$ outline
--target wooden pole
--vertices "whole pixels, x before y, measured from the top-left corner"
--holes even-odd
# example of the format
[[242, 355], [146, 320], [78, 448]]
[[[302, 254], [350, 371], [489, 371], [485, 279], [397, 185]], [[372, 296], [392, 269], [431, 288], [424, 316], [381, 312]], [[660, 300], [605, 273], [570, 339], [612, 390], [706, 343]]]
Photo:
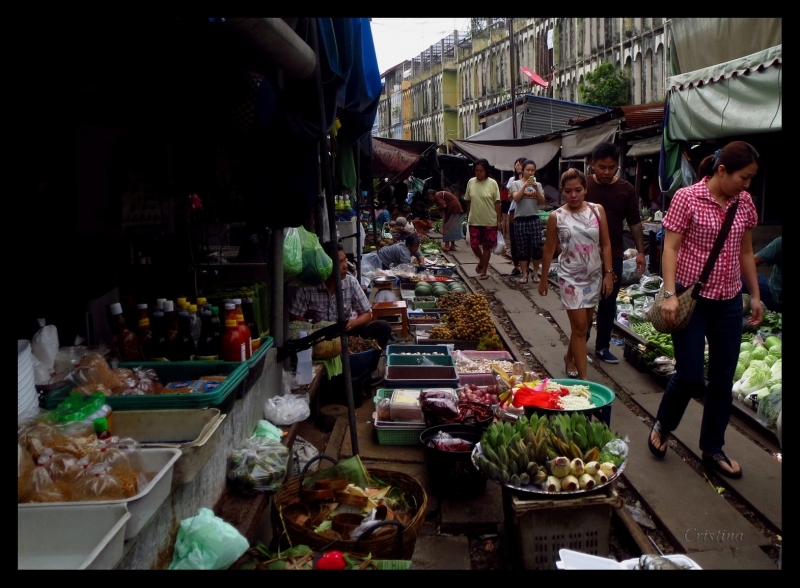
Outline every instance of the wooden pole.
[[510, 50], [510, 76], [511, 90], [512, 112], [512, 120], [513, 138], [517, 139], [516, 114], [516, 78], [515, 74], [516, 70], [515, 63], [514, 39], [513, 34], [513, 17], [508, 19], [509, 44]]

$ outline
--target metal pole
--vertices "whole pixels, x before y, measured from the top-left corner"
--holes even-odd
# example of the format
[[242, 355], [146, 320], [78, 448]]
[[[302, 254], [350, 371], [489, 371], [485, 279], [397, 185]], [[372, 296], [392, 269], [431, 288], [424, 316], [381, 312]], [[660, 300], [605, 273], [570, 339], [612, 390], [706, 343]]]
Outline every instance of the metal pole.
[[513, 25], [513, 18], [509, 18], [508, 21], [509, 45], [510, 49], [510, 74], [511, 90], [512, 112], [512, 120], [513, 138], [517, 139], [516, 114], [516, 107], [515, 70], [514, 59], [515, 55], [514, 48]]
[[[336, 225], [336, 216], [332, 180], [327, 138], [328, 134], [328, 128], [325, 116], [323, 90], [321, 76], [316, 19], [312, 17], [311, 22], [313, 46], [317, 64], [315, 71], [318, 98], [320, 133], [320, 140], [319, 144], [324, 183], [326, 192], [325, 197], [327, 206], [329, 225], [332, 237], [331, 241], [335, 241], [333, 237]], [[348, 337], [346, 332], [340, 335], [342, 350], [342, 368], [348, 408], [349, 422], [353, 455], [359, 454], [355, 415], [355, 410], [348, 349]], [[345, 315], [342, 288], [342, 278], [337, 257], [333, 269], [336, 301], [339, 321], [350, 320]]]
[[359, 287], [361, 284], [361, 259], [362, 253], [360, 243], [361, 221], [361, 185], [360, 181], [361, 177], [360, 163], [361, 147], [361, 137], [356, 143], [356, 156], [355, 160], [356, 172], [356, 201], [355, 205], [356, 219], [356, 232], [355, 236], [356, 244], [355, 248], [356, 254], [356, 270]]
[[271, 231], [270, 240], [271, 267], [270, 278], [272, 283], [269, 289], [269, 327], [276, 347], [282, 346], [285, 342], [284, 319], [284, 285], [283, 262], [284, 236], [283, 229], [276, 229]]

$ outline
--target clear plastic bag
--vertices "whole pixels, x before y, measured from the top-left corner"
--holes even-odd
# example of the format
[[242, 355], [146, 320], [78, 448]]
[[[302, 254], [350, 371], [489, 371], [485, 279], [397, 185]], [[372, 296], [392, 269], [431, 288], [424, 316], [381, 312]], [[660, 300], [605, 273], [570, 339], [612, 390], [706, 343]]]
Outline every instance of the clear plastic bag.
[[264, 410], [266, 419], [276, 425], [290, 425], [296, 422], [305, 420], [310, 416], [309, 397], [307, 393], [299, 394], [290, 393], [282, 395], [274, 396], [266, 401]]
[[766, 427], [775, 430], [778, 417], [782, 410], [782, 389], [775, 389], [759, 401], [756, 418], [760, 423]]
[[281, 442], [266, 438], [246, 438], [229, 457], [227, 477], [238, 490], [246, 493], [256, 491], [277, 491], [285, 478], [287, 461], [290, 452]]
[[498, 232], [497, 235], [497, 242], [492, 252], [497, 255], [501, 255], [505, 254], [506, 244], [502, 233]]
[[34, 490], [33, 485], [33, 473], [36, 466], [32, 457], [21, 444], [18, 444], [18, 504], [29, 501]]
[[74, 498], [78, 500], [120, 500], [126, 498], [122, 486], [117, 478], [113, 475], [109, 469], [102, 467], [90, 467], [88, 470], [89, 474], [81, 477], [75, 484], [74, 489]]
[[459, 416], [458, 399], [452, 394], [447, 392], [435, 390], [423, 390], [420, 395], [420, 406], [424, 415], [437, 418], [450, 419]]

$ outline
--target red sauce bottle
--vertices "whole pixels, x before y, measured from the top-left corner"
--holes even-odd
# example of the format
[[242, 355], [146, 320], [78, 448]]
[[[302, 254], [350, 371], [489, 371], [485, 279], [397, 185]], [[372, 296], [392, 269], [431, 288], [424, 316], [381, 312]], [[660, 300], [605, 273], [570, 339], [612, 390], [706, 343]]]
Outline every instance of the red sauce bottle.
[[246, 360], [246, 342], [238, 323], [236, 315], [236, 306], [232, 303], [225, 303], [225, 327], [222, 334], [221, 347], [221, 357], [222, 361], [239, 362]]
[[250, 358], [252, 354], [252, 339], [250, 330], [245, 321], [243, 311], [241, 306], [242, 302], [240, 298], [234, 298], [233, 302], [235, 306], [236, 319], [245, 342], [246, 352], [246, 359]]

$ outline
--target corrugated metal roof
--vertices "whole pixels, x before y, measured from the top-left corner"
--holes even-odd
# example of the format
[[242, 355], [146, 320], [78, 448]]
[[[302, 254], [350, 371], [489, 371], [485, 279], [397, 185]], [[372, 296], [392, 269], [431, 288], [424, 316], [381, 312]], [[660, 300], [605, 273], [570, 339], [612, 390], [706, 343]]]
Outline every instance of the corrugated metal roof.
[[654, 103], [638, 105], [629, 105], [617, 107], [601, 114], [588, 118], [574, 118], [569, 121], [571, 125], [583, 127], [590, 126], [619, 118], [624, 118], [624, 123], [623, 128], [628, 129], [632, 129], [644, 126], [660, 123], [663, 121], [665, 103]]
[[605, 108], [570, 102], [532, 95], [526, 95], [521, 131], [521, 138], [536, 137], [566, 130], [573, 126], [569, 121], [574, 118], [583, 118], [607, 112]]

